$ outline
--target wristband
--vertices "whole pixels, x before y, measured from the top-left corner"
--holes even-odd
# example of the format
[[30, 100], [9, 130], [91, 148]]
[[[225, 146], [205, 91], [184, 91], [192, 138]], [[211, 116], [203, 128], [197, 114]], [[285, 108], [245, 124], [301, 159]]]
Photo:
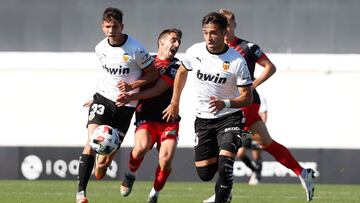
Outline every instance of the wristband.
[[231, 103], [229, 99], [227, 99], [223, 100], [224, 103], [226, 108], [230, 108], [231, 107]]

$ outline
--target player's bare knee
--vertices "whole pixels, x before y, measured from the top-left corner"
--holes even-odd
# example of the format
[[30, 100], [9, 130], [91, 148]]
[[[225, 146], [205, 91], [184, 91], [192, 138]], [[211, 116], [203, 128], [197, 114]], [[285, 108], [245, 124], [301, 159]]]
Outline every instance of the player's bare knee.
[[163, 165], [169, 162], [170, 162], [170, 156], [159, 156], [159, 163], [163, 164]]
[[159, 164], [160, 168], [165, 170], [166, 171], [172, 170], [171, 169], [171, 164], [172, 160], [170, 156], [162, 156], [164, 157], [159, 157]]
[[136, 148], [135, 146], [132, 152], [133, 157], [134, 155], [134, 158], [141, 158], [145, 156], [148, 151], [148, 148], [143, 146], [137, 146]]

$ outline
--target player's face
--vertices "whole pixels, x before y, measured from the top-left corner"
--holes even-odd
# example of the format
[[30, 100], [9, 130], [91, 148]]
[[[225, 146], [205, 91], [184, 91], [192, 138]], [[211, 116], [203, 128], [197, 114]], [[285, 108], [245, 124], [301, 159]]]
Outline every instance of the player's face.
[[181, 39], [179, 37], [176, 33], [171, 33], [167, 35], [167, 36], [160, 40], [159, 44], [159, 48], [166, 58], [169, 59], [173, 58], [176, 54], [179, 48], [181, 43]]
[[110, 44], [114, 45], [118, 45], [122, 40], [123, 36], [122, 30], [123, 32], [123, 27], [124, 27], [122, 23], [115, 19], [112, 19], [108, 21], [107, 20], [103, 21], [102, 25], [102, 29], [105, 35], [108, 37]]
[[232, 41], [235, 36], [235, 30], [236, 24], [232, 19], [228, 19], [228, 21], [227, 32], [225, 36], [225, 40], [229, 42]]
[[206, 43], [207, 48], [210, 52], [214, 53], [218, 53], [223, 51], [225, 46], [224, 42], [224, 38], [226, 33], [226, 30], [222, 30], [220, 29], [218, 24], [208, 23], [210, 24], [205, 24], [203, 27], [203, 33], [204, 39]]

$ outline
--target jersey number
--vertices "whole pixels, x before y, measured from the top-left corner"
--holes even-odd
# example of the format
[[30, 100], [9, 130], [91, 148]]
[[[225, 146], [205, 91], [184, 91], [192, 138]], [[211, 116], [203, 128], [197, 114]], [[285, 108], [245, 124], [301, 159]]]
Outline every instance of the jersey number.
[[104, 113], [105, 108], [104, 105], [100, 104], [93, 104], [91, 107], [92, 109], [90, 113], [91, 115], [92, 113], [92, 115], [96, 113], [96, 114], [103, 115]]

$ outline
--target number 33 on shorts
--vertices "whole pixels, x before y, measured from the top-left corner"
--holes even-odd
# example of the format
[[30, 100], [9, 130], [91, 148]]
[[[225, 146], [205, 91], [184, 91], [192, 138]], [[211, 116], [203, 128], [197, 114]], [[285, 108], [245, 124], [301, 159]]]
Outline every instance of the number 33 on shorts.
[[103, 115], [105, 110], [105, 106], [101, 104], [92, 104], [91, 108], [91, 112], [90, 110], [88, 120], [91, 121], [95, 116], [95, 114]]

